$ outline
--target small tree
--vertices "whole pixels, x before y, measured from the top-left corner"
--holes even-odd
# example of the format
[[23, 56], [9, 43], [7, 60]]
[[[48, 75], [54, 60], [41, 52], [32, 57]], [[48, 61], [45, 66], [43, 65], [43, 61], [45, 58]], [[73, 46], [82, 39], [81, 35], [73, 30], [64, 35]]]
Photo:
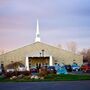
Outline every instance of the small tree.
[[90, 63], [90, 49], [87, 50], [87, 55], [88, 63]]
[[83, 49], [81, 52], [81, 53], [83, 56], [83, 61], [86, 62], [90, 63], [90, 49]]
[[12, 62], [5, 67], [9, 69], [13, 69], [18, 70], [16, 69], [20, 66], [25, 66], [20, 62], [15, 62], [11, 61]]

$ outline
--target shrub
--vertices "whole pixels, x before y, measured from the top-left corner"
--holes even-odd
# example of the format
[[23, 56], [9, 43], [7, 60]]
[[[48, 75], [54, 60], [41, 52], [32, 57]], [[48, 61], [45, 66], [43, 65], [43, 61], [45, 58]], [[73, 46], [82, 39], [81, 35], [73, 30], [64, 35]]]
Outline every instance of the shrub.
[[25, 76], [21, 79], [28, 80], [30, 79], [30, 76]]
[[28, 71], [17, 71], [13, 72], [7, 72], [5, 73], [5, 77], [8, 78], [14, 76], [22, 75], [26, 75], [26, 76], [30, 75], [30, 72]]
[[39, 70], [39, 76], [42, 77], [47, 76], [48, 73], [46, 68], [42, 68], [40, 69]]

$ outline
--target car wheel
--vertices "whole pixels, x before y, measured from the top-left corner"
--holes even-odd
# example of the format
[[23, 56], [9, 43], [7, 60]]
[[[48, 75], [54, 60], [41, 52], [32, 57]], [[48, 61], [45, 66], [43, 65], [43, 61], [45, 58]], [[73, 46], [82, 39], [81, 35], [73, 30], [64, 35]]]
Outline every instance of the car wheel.
[[78, 71], [78, 69], [75, 70]]
[[84, 70], [85, 73], [88, 71]]

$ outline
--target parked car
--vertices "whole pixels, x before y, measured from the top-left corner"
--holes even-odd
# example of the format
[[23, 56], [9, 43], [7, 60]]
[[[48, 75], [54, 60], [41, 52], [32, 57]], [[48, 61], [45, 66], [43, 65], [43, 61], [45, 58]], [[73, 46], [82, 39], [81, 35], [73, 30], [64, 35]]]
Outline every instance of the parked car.
[[33, 75], [38, 73], [38, 71], [36, 67], [32, 67], [30, 70], [30, 73]]
[[78, 64], [74, 64], [71, 66], [73, 71], [80, 71], [80, 66], [76, 65]]
[[15, 70], [16, 69], [10, 68], [5, 71], [7, 72], [14, 72]]
[[66, 68], [67, 72], [72, 72], [72, 68], [71, 65], [65, 65], [64, 67]]
[[5, 69], [4, 71], [4, 65], [2, 64], [0, 64], [0, 75], [4, 73]]
[[2, 73], [2, 68], [0, 66], [0, 76]]
[[26, 71], [26, 68], [23, 66], [19, 66], [18, 69], [18, 71]]
[[48, 66], [47, 69], [48, 73], [56, 73], [55, 67], [53, 66]]
[[81, 66], [81, 70], [84, 72], [90, 71], [90, 64], [86, 64]]

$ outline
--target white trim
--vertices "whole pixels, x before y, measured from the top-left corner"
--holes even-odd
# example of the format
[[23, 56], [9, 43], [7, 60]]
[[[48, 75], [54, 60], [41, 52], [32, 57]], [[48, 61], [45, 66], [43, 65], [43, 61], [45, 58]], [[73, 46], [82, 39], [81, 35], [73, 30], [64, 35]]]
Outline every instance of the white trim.
[[50, 56], [49, 63], [50, 66], [53, 66], [53, 61], [52, 56]]

